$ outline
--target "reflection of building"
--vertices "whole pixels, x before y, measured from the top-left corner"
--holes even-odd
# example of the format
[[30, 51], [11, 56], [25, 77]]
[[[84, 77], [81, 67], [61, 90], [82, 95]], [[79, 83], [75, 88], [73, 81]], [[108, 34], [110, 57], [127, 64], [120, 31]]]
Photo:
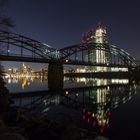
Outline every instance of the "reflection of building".
[[[107, 84], [108, 86], [109, 82], [111, 82], [106, 79], [99, 79], [96, 81], [96, 85], [100, 87], [101, 88], [96, 88], [90, 91], [90, 94], [89, 91], [87, 91], [86, 96], [87, 96], [87, 100], [88, 100], [94, 104], [96, 104], [96, 108], [92, 109], [93, 108], [85, 109], [84, 107], [83, 114], [83, 119], [86, 119], [88, 114], [88, 119], [92, 120], [94, 128], [95, 127], [99, 127], [100, 132], [102, 133], [106, 127], [109, 127], [109, 125], [110, 109], [108, 105], [109, 99], [108, 95], [110, 91], [109, 85], [108, 87]], [[103, 86], [105, 87], [102, 87]]]
[[[90, 123], [95, 127], [102, 133], [103, 133], [106, 128], [110, 127], [110, 123], [109, 121], [111, 113], [111, 109], [113, 109], [117, 107], [121, 104], [123, 104], [129, 101], [132, 97], [132, 96], [136, 94], [136, 86], [135, 84], [129, 85], [127, 82], [127, 86], [125, 83], [123, 86], [111, 86], [107, 85], [106, 87], [102, 87], [88, 91], [85, 93], [83, 94], [86, 96], [84, 100], [84, 102], [89, 103], [90, 101], [90, 104], [85, 106], [82, 111], [83, 113], [83, 117], [82, 115], [83, 120], [85, 120], [89, 123]], [[91, 107], [92, 105], [93, 103], [93, 107]], [[119, 81], [120, 80], [115, 80], [118, 81]], [[115, 81], [114, 79], [113, 81]], [[120, 82], [116, 82], [118, 83]]]
[[83, 78], [77, 77], [74, 78], [70, 77], [64, 77], [64, 81], [65, 83], [70, 82], [74, 83], [76, 86], [77, 87], [85, 85], [86, 86], [104, 86], [116, 84], [123, 84], [121, 85], [127, 84], [129, 83], [129, 79], [114, 79], [116, 78], [112, 79], [108, 79], [94, 78], [89, 78], [81, 77]]

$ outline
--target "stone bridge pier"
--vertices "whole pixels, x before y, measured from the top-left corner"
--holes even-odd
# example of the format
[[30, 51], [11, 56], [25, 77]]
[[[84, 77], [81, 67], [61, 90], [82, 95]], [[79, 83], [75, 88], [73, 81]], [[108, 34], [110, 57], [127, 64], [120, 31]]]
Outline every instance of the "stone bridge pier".
[[51, 62], [50, 64], [49, 62], [48, 71], [48, 87], [50, 91], [56, 91], [60, 92], [63, 88], [63, 64], [60, 62]]

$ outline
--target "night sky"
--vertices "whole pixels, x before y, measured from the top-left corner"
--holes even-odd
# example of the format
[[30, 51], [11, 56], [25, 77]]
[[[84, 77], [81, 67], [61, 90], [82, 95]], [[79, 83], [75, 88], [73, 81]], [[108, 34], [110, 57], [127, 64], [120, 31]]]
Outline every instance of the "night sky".
[[14, 21], [16, 25], [12, 30], [13, 32], [24, 35], [31, 38], [35, 39], [41, 42], [49, 44], [56, 48], [60, 48], [68, 46], [75, 44], [81, 43], [81, 38], [82, 34], [92, 28], [95, 28], [99, 22], [107, 28], [109, 39], [110, 44], [112, 44], [124, 49], [137, 59], [140, 60], [140, 54], [139, 56], [140, 46], [139, 42], [140, 38], [140, 1], [138, 0], [95, 0], [10, 0], [6, 8], [6, 14], [11, 17]]

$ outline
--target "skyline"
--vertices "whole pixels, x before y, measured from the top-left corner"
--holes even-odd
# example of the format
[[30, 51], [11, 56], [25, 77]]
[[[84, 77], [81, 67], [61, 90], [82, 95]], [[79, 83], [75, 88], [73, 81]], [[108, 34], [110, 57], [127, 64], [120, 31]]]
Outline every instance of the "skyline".
[[[29, 1], [25, 0], [14, 0], [9, 2], [5, 10], [5, 12], [8, 16], [12, 18], [16, 25], [11, 31], [34, 39], [43, 43], [46, 43], [58, 49], [72, 45], [81, 43], [82, 34], [92, 28], [95, 28], [99, 22], [107, 28], [107, 32], [109, 37], [109, 43], [117, 46], [123, 49], [129, 53], [138, 60], [140, 60], [139, 52], [140, 50], [139, 45], [140, 35], [139, 37], [140, 29], [139, 27], [140, 23], [140, 17], [139, 13], [140, 13], [139, 5], [140, 5], [138, 0], [130, 1], [119, 1], [121, 0], [111, 2], [111, 0], [106, 1], [100, 0], [102, 1], [98, 1], [86, 0], [88, 1], [80, 0], [75, 1], [73, 0], [67, 2], [63, 0], [59, 1], [43, 0]], [[14, 65], [17, 63], [13, 62], [10, 64]]]

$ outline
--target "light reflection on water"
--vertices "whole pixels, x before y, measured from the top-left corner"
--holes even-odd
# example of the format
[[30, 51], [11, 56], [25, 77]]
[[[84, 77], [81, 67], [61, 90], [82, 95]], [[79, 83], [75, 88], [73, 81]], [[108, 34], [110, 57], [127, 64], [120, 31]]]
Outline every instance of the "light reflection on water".
[[25, 106], [31, 109], [35, 106], [38, 106], [37, 111], [43, 113], [47, 114], [48, 118], [60, 122], [65, 123], [70, 120], [72, 120], [80, 127], [88, 129], [97, 133], [105, 135], [106, 131], [111, 129], [111, 124], [114, 122], [110, 122], [110, 118], [113, 110], [120, 106], [120, 107], [124, 104], [131, 100], [132, 98], [137, 92], [136, 92], [138, 87], [134, 80], [132, 81], [128, 79], [100, 79], [94, 78], [96, 79], [90, 78], [70, 78], [72, 79], [65, 78], [64, 90], [62, 94], [61, 95], [56, 93], [54, 94], [47, 92], [45, 96], [37, 94], [33, 96], [29, 97], [19, 98], [19, 97], [15, 99], [15, 104], [19, 106]]
[[41, 77], [29, 76], [27, 77], [4, 77], [4, 79], [6, 83], [7, 88], [8, 88], [11, 93], [14, 92], [26, 92], [40, 90], [46, 90], [48, 89], [47, 78], [48, 77]]
[[127, 84], [129, 83], [129, 79], [108, 79], [94, 78], [74, 78], [64, 77], [64, 82], [65, 82], [64, 84], [64, 88], [71, 87], [76, 87], [74, 86], [78, 87], [81, 86], [79, 87], [84, 86], [98, 86], [112, 84]]
[[[33, 91], [44, 90], [48, 90], [48, 84], [47, 77], [41, 77], [43, 76], [37, 77], [33, 76], [29, 76], [27, 77], [4, 77], [5, 81], [7, 84], [7, 88], [8, 88], [10, 92], [24, 92]], [[63, 87], [66, 88], [76, 87], [91, 86], [98, 86], [112, 84], [127, 84], [129, 83], [129, 79], [109, 79], [91, 78], [74, 78], [64, 77], [64, 83]]]

